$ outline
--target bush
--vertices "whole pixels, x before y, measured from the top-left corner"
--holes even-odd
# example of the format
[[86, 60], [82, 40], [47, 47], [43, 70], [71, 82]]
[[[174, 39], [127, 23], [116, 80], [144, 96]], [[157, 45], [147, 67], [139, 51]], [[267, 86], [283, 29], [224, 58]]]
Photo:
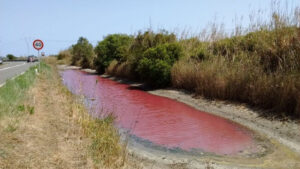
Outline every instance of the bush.
[[57, 56], [58, 61], [59, 60], [63, 60], [67, 59], [68, 60], [72, 58], [71, 50], [69, 49], [65, 50], [60, 51], [58, 55]]
[[95, 49], [95, 53], [97, 54], [97, 57], [95, 61], [95, 66], [97, 70], [98, 73], [104, 73], [106, 68], [107, 68], [114, 59], [118, 61], [118, 62], [122, 62], [126, 61], [129, 55], [129, 48], [133, 39], [133, 37], [127, 35], [119, 34], [114, 34], [106, 37], [103, 41], [99, 42]]
[[73, 49], [70, 49], [72, 48], [60, 51], [58, 55], [56, 56], [58, 61], [58, 64], [63, 64], [67, 65], [71, 64], [72, 58], [73, 58], [71, 50]]
[[220, 40], [214, 42], [210, 47], [212, 54], [217, 55], [223, 56], [229, 60], [233, 60], [235, 56], [239, 55], [242, 53], [246, 54], [249, 57], [258, 56], [260, 61], [261, 66], [263, 66], [265, 72], [270, 73], [278, 71], [285, 72], [290, 72], [294, 70], [300, 71], [300, 53], [299, 55], [300, 47], [300, 29], [295, 27], [283, 27], [279, 29], [271, 30], [262, 30], [254, 32], [248, 33], [247, 35], [228, 38]]
[[113, 60], [110, 64], [106, 70], [106, 73], [114, 76], [119, 77], [127, 78], [132, 80], [136, 80], [136, 77], [135, 77], [130, 64], [128, 63], [130, 62], [125, 62], [119, 63], [115, 60]]
[[142, 59], [139, 62], [137, 67], [137, 71], [141, 79], [147, 82], [151, 85], [155, 87], [162, 87], [166, 86], [170, 84], [170, 71], [173, 65], [182, 55], [182, 50], [178, 43], [174, 43], [170, 44], [166, 43], [168, 44], [159, 45], [156, 47], [150, 48], [144, 52]]
[[281, 27], [283, 28], [272, 30], [262, 30], [249, 33], [245, 35], [222, 39], [212, 42], [209, 46], [205, 47], [199, 43], [194, 46], [193, 53], [190, 54], [188, 59], [182, 60], [174, 65], [171, 72], [172, 86], [186, 89], [211, 99], [222, 99], [243, 102], [262, 108], [273, 110], [269, 115], [276, 115], [300, 117], [300, 89], [300, 73], [300, 29], [293, 27]]
[[10, 54], [9, 53], [6, 57], [9, 59], [7, 60], [15, 60], [16, 58], [14, 55]]
[[170, 35], [167, 31], [162, 30], [162, 31], [158, 33], [154, 33], [154, 32], [150, 30], [143, 33], [139, 32], [134, 41], [131, 47], [131, 51], [134, 53], [144, 52], [146, 50], [152, 47], [154, 47], [161, 44], [170, 43], [176, 42], [176, 38], [175, 34], [171, 33]]
[[93, 46], [90, 44], [86, 38], [80, 37], [76, 44], [72, 46], [72, 53], [71, 51], [72, 57], [72, 65], [77, 65], [82, 67], [83, 68], [91, 68], [93, 67], [93, 63], [95, 55], [93, 50]]
[[150, 48], [152, 48], [162, 44], [168, 43], [172, 43], [176, 42], [176, 36], [173, 34], [172, 33], [170, 34], [166, 31], [162, 31], [158, 33], [154, 33], [154, 32], [150, 30], [143, 33], [139, 32], [137, 36], [135, 38], [130, 48], [130, 53], [132, 54], [130, 58], [128, 58], [129, 62], [133, 65], [133, 69], [137, 69], [136, 68], [140, 59], [142, 59], [144, 52]]

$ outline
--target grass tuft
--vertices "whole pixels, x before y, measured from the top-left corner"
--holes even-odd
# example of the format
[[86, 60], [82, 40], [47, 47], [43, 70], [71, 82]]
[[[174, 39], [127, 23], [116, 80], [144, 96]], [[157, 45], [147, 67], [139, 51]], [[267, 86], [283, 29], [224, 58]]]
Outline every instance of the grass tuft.
[[125, 165], [126, 155], [125, 147], [120, 142], [120, 136], [117, 129], [115, 128], [114, 123], [115, 118], [111, 113], [105, 117], [100, 119], [94, 118], [91, 116], [82, 102], [81, 97], [73, 95], [62, 83], [60, 80], [59, 75], [56, 69], [56, 65], [55, 61], [51, 59], [45, 61], [51, 63], [53, 71], [51, 71], [50, 79], [51, 83], [57, 83], [56, 88], [59, 88], [60, 94], [64, 99], [67, 103], [66, 105], [66, 109], [69, 109], [68, 116], [79, 124], [83, 133], [86, 137], [90, 139], [90, 145], [88, 145], [88, 149], [96, 167], [97, 168], [121, 168]]
[[[17, 77], [12, 80], [8, 80], [5, 85], [0, 88], [0, 120], [2, 116], [13, 114], [18, 112], [19, 111], [23, 111], [23, 109], [25, 109], [24, 105], [20, 105], [25, 98], [27, 92], [30, 87], [34, 83], [36, 78], [36, 74], [35, 69], [38, 69], [39, 66], [32, 66], [29, 70], [24, 73], [24, 74]], [[46, 64], [42, 62], [40, 66], [42, 72], [48, 72], [46, 71], [50, 69], [49, 68]]]

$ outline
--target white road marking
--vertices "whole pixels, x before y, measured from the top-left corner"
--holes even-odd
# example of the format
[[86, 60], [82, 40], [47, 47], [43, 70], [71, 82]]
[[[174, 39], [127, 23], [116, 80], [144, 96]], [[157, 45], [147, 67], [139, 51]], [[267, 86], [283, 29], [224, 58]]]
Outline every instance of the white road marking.
[[[25, 72], [23, 72], [17, 75], [10, 79], [12, 80], [18, 77], [19, 76], [23, 75]], [[6, 82], [5, 82], [1, 84], [0, 83], [0, 88], [6, 84]]]
[[18, 65], [17, 65], [5, 68], [0, 69], [0, 71], [6, 70], [12, 68], [24, 65], [25, 64], [27, 63], [23, 63]]

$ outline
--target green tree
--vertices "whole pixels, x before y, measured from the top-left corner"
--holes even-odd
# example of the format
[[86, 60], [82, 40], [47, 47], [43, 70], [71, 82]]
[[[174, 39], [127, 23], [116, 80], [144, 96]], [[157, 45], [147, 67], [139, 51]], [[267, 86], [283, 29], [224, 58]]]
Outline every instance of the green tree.
[[83, 68], [91, 68], [93, 67], [93, 63], [95, 56], [93, 49], [93, 47], [86, 38], [82, 37], [80, 37], [76, 44], [72, 46], [72, 65], [77, 65], [82, 67]]
[[11, 54], [7, 54], [7, 56], [6, 56], [9, 60], [13, 60], [17, 58], [15, 56]]
[[105, 70], [114, 59], [118, 61], [119, 63], [122, 62], [126, 61], [129, 55], [129, 49], [131, 44], [133, 40], [133, 37], [131, 36], [126, 35], [122, 34], [114, 34], [107, 36], [103, 41], [99, 42], [95, 49], [95, 53], [97, 54], [97, 57], [95, 61], [95, 66], [97, 70], [98, 73], [103, 73], [106, 71]]

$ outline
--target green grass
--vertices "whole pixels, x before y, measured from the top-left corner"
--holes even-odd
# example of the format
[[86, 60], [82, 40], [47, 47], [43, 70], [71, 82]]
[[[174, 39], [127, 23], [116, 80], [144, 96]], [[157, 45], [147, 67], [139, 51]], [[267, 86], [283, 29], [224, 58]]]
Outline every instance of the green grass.
[[[23, 112], [25, 109], [25, 105], [24, 107], [23, 102], [26, 98], [26, 94], [28, 90], [34, 83], [37, 75], [35, 71], [36, 68], [38, 68], [38, 65], [32, 67], [23, 74], [11, 80], [8, 80], [5, 85], [0, 88], [0, 119], [4, 116], [9, 115], [16, 114], [14, 113]], [[42, 62], [41, 63], [40, 69], [41, 69], [40, 73], [50, 68], [47, 65]], [[30, 108], [33, 110], [29, 112], [34, 112], [34, 108]]]

